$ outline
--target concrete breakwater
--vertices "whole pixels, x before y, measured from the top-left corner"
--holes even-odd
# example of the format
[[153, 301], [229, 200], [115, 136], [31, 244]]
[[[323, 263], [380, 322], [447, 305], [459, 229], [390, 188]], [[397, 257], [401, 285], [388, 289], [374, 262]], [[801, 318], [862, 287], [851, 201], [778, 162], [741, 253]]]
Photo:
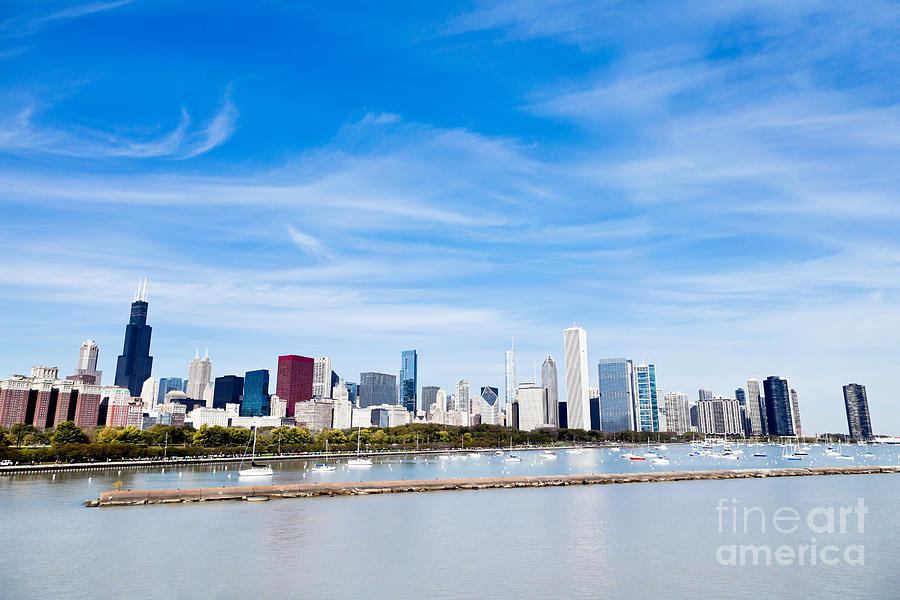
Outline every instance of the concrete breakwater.
[[581, 485], [702, 480], [714, 480], [825, 475], [900, 473], [900, 466], [848, 466], [842, 467], [782, 468], [631, 473], [537, 476], [418, 480], [372, 481], [243, 486], [193, 489], [108, 491], [101, 494], [100, 498], [85, 501], [86, 507], [117, 506], [233, 500], [257, 501], [271, 499], [412, 492]]

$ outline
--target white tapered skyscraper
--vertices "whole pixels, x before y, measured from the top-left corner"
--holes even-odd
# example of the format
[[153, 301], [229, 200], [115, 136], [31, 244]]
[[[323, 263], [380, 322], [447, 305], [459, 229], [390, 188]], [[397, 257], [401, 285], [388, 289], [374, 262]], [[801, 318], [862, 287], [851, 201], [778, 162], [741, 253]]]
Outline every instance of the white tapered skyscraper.
[[574, 326], [564, 330], [565, 371], [566, 379], [567, 418], [567, 428], [591, 430], [590, 416], [590, 405], [588, 385], [588, 365], [586, 331], [580, 327]]
[[517, 392], [516, 355], [513, 339], [512, 348], [505, 351], [505, 404], [501, 409], [509, 410], [515, 400]]
[[185, 391], [188, 398], [200, 400], [205, 399], [205, 395], [210, 384], [211, 376], [211, 361], [208, 356], [208, 349], [205, 357], [200, 357], [198, 348], [194, 358], [190, 361], [189, 368], [188, 380]]
[[94, 340], [88, 339], [82, 345], [79, 351], [75, 375], [88, 375], [95, 378], [94, 384], [101, 385], [102, 372], [97, 370], [99, 348]]

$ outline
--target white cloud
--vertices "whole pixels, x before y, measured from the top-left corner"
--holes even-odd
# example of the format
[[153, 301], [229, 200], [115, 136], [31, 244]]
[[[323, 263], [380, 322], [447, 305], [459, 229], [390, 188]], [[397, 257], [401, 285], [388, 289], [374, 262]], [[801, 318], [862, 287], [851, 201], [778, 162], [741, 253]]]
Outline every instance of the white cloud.
[[198, 156], [226, 142], [234, 131], [237, 109], [227, 96], [223, 105], [206, 127], [190, 130], [191, 119], [186, 110], [182, 109], [178, 124], [168, 133], [144, 139], [90, 129], [43, 126], [39, 121], [35, 106], [29, 106], [12, 115], [0, 120], [0, 151], [20, 155], [42, 154], [95, 159], [130, 158], [152, 158], [157, 157], [183, 159]]
[[47, 15], [30, 18], [22, 17], [12, 18], [0, 23], [0, 32], [4, 32], [11, 37], [22, 37], [32, 35], [36, 33], [55, 22], [78, 18], [114, 9], [132, 3], [134, 0], [117, 0], [108, 2], [93, 2], [69, 7]]
[[296, 245], [307, 253], [322, 258], [327, 258], [328, 255], [325, 249], [317, 239], [296, 229], [288, 223], [287, 228], [291, 239]]

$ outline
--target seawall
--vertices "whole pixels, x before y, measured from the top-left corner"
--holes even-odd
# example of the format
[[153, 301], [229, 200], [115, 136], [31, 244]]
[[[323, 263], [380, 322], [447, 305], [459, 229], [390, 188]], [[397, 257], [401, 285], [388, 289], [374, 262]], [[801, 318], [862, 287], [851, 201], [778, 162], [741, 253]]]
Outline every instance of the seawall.
[[252, 501], [287, 498], [304, 498], [322, 496], [344, 496], [394, 493], [503, 488], [511, 488], [677, 481], [714, 480], [825, 475], [839, 475], [900, 473], [900, 466], [848, 466], [844, 467], [782, 468], [633, 473], [475, 478], [453, 479], [374, 481], [241, 486], [195, 489], [106, 491], [98, 499], [85, 501], [85, 506], [96, 507], [195, 502], [222, 500], [247, 500]]

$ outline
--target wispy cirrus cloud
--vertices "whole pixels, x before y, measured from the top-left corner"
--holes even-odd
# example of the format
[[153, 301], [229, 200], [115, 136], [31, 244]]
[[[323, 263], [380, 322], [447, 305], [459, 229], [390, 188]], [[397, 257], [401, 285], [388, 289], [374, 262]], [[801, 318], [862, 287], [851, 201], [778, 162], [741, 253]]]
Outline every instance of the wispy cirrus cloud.
[[296, 229], [292, 225], [288, 224], [287, 229], [292, 242], [298, 247], [308, 254], [321, 258], [327, 258], [328, 254], [326, 250], [323, 246], [320, 241], [313, 237]]
[[114, 9], [131, 3], [135, 0], [116, 0], [107, 2], [93, 2], [67, 7], [57, 11], [40, 16], [30, 17], [14, 17], [0, 23], [0, 31], [9, 37], [24, 37], [32, 35], [57, 22], [78, 18]]
[[214, 117], [201, 127], [191, 127], [191, 118], [186, 110], [182, 108], [177, 125], [168, 132], [154, 137], [125, 135], [87, 128], [44, 125], [34, 105], [27, 106], [18, 112], [0, 119], [0, 152], [25, 155], [43, 154], [95, 159], [124, 158], [164, 158], [183, 159], [192, 158], [209, 151], [226, 142], [234, 132], [238, 110], [227, 95], [221, 107]]

